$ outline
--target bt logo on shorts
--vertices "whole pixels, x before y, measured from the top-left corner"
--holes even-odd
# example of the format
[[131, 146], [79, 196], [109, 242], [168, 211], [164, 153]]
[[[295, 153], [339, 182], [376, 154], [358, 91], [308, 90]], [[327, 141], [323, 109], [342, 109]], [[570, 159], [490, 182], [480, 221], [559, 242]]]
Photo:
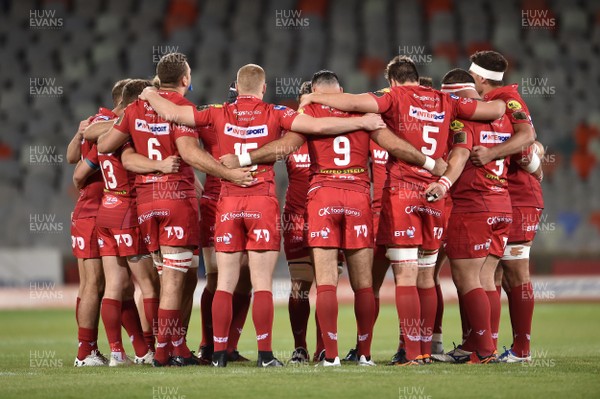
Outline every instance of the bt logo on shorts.
[[327, 227], [325, 227], [325, 228], [315, 232], [310, 232], [310, 237], [313, 238], [321, 237], [325, 239], [327, 239], [329, 235], [330, 231], [331, 230]]
[[167, 237], [169, 238], [173, 236], [177, 239], [182, 239], [184, 235], [184, 231], [182, 227], [178, 226], [165, 226], [164, 228], [167, 232]]
[[474, 249], [475, 251], [484, 250], [489, 250], [491, 243], [491, 239], [488, 239], [485, 243], [477, 244], [474, 245]]
[[415, 235], [416, 229], [413, 225], [405, 230], [398, 230], [394, 231], [394, 237], [407, 237], [412, 239]]
[[76, 246], [81, 250], [83, 250], [85, 247], [85, 240], [81, 237], [71, 236], [72, 242], [72, 248], [75, 248]]
[[132, 247], [133, 243], [132, 235], [128, 234], [116, 234], [118, 235], [114, 235], [114, 237], [116, 241], [118, 246], [120, 246], [122, 242], [123, 243], [128, 247]]
[[228, 245], [231, 243], [232, 235], [231, 233], [226, 233], [221, 236], [219, 236], [215, 237], [217, 243], [223, 243], [227, 245]]
[[255, 235], [255, 241], [257, 241], [257, 242], [262, 239], [263, 239], [267, 242], [271, 241], [270, 240], [270, 234], [268, 230], [266, 229], [254, 229], [253, 232]]
[[356, 225], [355, 224], [354, 229], [356, 232], [356, 237], [358, 237], [362, 234], [365, 237], [369, 236], [368, 235], [368, 229], [366, 225], [362, 224], [363, 225]]

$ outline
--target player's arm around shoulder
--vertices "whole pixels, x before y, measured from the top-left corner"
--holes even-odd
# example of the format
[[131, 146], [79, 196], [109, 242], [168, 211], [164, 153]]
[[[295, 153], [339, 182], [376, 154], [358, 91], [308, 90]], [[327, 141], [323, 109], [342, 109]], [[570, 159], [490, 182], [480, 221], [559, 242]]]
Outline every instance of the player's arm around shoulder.
[[299, 108], [303, 108], [312, 103], [316, 103], [325, 105], [344, 111], [350, 112], [377, 113], [379, 108], [376, 100], [368, 93], [357, 94], [343, 93], [310, 93], [302, 97], [302, 101]]
[[195, 117], [195, 107], [188, 105], [178, 105], [162, 97], [154, 87], [146, 87], [139, 96], [139, 99], [147, 101], [159, 116], [165, 120], [182, 124], [189, 126], [196, 126]]
[[238, 155], [228, 154], [221, 156], [219, 160], [224, 165], [229, 168], [235, 168], [248, 166], [254, 164], [268, 163], [275, 162], [298, 150], [304, 143], [306, 139], [303, 135], [289, 130], [284, 136], [279, 139], [272, 141], [261, 147], [255, 150], [251, 150], [247, 153]]

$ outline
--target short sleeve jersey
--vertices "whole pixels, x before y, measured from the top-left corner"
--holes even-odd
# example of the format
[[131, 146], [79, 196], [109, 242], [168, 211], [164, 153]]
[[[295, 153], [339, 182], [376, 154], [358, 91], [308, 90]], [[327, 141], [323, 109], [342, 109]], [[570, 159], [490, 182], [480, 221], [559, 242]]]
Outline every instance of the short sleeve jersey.
[[[477, 105], [475, 100], [441, 92], [431, 88], [415, 85], [387, 88], [371, 94], [378, 104], [378, 111], [390, 129], [399, 137], [407, 141], [424, 154], [435, 159], [447, 156], [449, 128], [451, 121], [459, 117], [469, 119], [475, 111]], [[426, 185], [438, 179], [424, 168], [410, 164], [391, 156], [387, 166], [389, 174], [388, 184], [409, 183], [407, 184]]]
[[[534, 176], [523, 169], [515, 162], [521, 154], [515, 154], [508, 170], [509, 191], [511, 198], [512, 206], [519, 206], [543, 208], [544, 204], [541, 183]], [[519, 93], [517, 84], [513, 84], [498, 88], [486, 94], [484, 98], [487, 102], [496, 99], [500, 99], [504, 101], [506, 105], [506, 114], [513, 125], [520, 124], [528, 124], [533, 125], [530, 113], [525, 103]]]

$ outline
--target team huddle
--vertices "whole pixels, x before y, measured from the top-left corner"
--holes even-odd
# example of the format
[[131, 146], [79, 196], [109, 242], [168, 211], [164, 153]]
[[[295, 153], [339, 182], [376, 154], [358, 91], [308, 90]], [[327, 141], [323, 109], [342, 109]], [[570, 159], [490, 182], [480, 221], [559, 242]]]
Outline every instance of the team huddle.
[[[183, 97], [191, 87], [191, 69], [184, 54], [168, 53], [157, 64], [155, 80], [127, 79], [117, 82], [112, 91], [114, 110], [102, 109], [80, 125], [67, 150], [67, 159], [76, 165], [73, 181], [81, 193], [72, 216], [72, 247], [79, 264], [80, 282], [76, 311], [79, 345], [75, 366], [150, 364], [156, 367], [199, 365], [226, 367], [229, 362], [247, 361], [236, 348], [251, 305], [256, 334], [258, 367], [280, 367], [285, 365], [273, 355], [273, 306], [272, 279], [282, 240], [292, 282], [288, 306], [295, 346], [289, 364], [306, 364], [311, 360], [306, 339], [310, 313], [309, 290], [316, 283], [316, 345], [312, 361], [323, 367], [341, 366], [343, 360], [363, 366], [376, 366], [370, 355], [373, 331], [379, 312], [379, 293], [389, 267], [393, 270], [400, 337], [391, 365], [415, 366], [436, 361], [460, 363], [530, 362], [530, 339], [534, 300], [529, 274], [529, 253], [543, 207], [541, 187], [543, 146], [537, 141], [531, 118], [516, 85], [502, 85], [508, 61], [495, 51], [473, 53], [469, 70], [453, 69], [444, 76], [440, 91], [419, 73], [411, 58], [399, 56], [389, 62], [384, 73], [390, 87], [372, 93], [344, 94], [336, 73], [320, 70], [300, 88], [298, 111], [262, 101], [267, 88], [265, 70], [252, 63], [240, 68], [225, 103], [196, 106]], [[463, 332], [463, 343], [445, 354], [442, 343], [443, 300], [438, 273], [448, 258], [458, 294]], [[342, 360], [339, 355], [337, 283], [345, 263], [353, 292], [357, 343]], [[187, 345], [187, 331], [192, 311], [200, 255], [206, 268], [206, 284], [201, 297], [202, 338], [197, 356]], [[497, 354], [501, 288], [507, 293], [513, 334], [512, 346]], [[279, 211], [273, 164], [285, 158], [289, 179], [283, 214]], [[98, 324], [101, 316], [111, 351], [108, 360], [98, 349]], [[124, 327], [135, 351], [134, 360], [126, 355], [120, 329]], [[204, 187], [197, 179], [193, 169], [206, 174]]]

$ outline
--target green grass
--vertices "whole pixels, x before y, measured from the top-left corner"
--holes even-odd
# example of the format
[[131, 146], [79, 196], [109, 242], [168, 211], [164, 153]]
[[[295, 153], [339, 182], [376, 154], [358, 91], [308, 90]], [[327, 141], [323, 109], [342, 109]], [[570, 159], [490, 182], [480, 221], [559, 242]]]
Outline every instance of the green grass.
[[[380, 366], [368, 369], [347, 365], [335, 370], [306, 367], [289, 367], [277, 370], [262, 370], [250, 365], [230, 364], [225, 370], [206, 367], [155, 369], [148, 367], [133, 367], [125, 369], [93, 368], [76, 369], [72, 366], [77, 344], [73, 312], [64, 310], [0, 311], [0, 398], [105, 398], [188, 399], [200, 397], [221, 398], [318, 398], [425, 398], [430, 399], [454, 397], [519, 398], [583, 398], [600, 397], [600, 306], [596, 304], [538, 304], [534, 321], [533, 350], [537, 360], [530, 366], [501, 364], [493, 365], [454, 365], [438, 364], [409, 368], [385, 367], [385, 363], [393, 353], [397, 343], [397, 324], [394, 306], [382, 306], [373, 341], [373, 358]], [[274, 349], [282, 360], [289, 359], [293, 346], [286, 307], [276, 307]], [[352, 307], [341, 306], [339, 321], [340, 353], [344, 354], [353, 345], [355, 330]], [[459, 340], [459, 323], [457, 306], [446, 307], [444, 335], [446, 349]], [[252, 324], [248, 323], [239, 347], [243, 355], [256, 359]], [[195, 349], [200, 337], [198, 310], [195, 309], [189, 336], [190, 346]], [[504, 307], [499, 345], [509, 344], [509, 325], [507, 311]], [[310, 351], [314, 351], [314, 321], [311, 316], [309, 340]], [[104, 331], [100, 330], [100, 346], [103, 353], [108, 351]], [[31, 352], [42, 355], [41, 361], [31, 357]]]

